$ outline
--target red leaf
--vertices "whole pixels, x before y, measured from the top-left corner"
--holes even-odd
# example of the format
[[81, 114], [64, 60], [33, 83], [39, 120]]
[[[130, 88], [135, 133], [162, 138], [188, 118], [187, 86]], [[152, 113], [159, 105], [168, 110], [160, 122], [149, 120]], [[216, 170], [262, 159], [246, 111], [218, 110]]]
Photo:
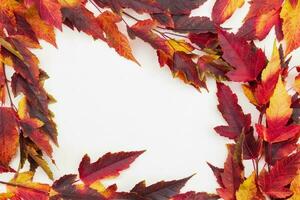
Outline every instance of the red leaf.
[[161, 6], [164, 10], [169, 10], [171, 14], [176, 14], [180, 15], [185, 14], [190, 14], [191, 10], [198, 8], [200, 6], [208, 0], [157, 0], [157, 1]]
[[228, 200], [232, 200], [235, 199], [235, 194], [237, 190], [238, 190], [240, 185], [243, 181], [244, 177], [243, 172], [243, 167], [241, 159], [242, 147], [241, 145], [242, 141], [241, 142], [235, 145], [231, 145], [233, 144], [227, 146], [228, 150], [228, 155], [226, 161], [224, 165], [224, 172], [220, 174], [222, 181], [222, 182], [224, 186], [222, 188], [218, 188], [217, 191], [221, 198]]
[[12, 108], [0, 107], [0, 142], [1, 146], [0, 151], [0, 164], [6, 166], [8, 166], [10, 162], [15, 155], [18, 147], [18, 141], [19, 137], [18, 135], [16, 117], [15, 113]]
[[168, 182], [162, 181], [154, 184], [147, 187], [145, 181], [143, 181], [137, 184], [131, 191], [132, 192], [136, 193], [141, 196], [147, 198], [145, 199], [157, 200], [168, 199], [174, 196], [175, 195], [179, 194], [179, 193], [182, 187], [183, 188], [186, 183], [192, 176], [179, 180], [167, 181]]
[[172, 17], [174, 18], [174, 25], [175, 23], [174, 31], [180, 32], [183, 33], [205, 33], [212, 32], [212, 33], [216, 32], [215, 26], [213, 22], [207, 17], [200, 17], [198, 16], [190, 17], [187, 15], [180, 15]]
[[266, 59], [265, 55], [261, 49], [258, 49], [254, 46], [250, 44], [245, 40], [237, 37], [232, 33], [228, 33], [220, 29], [218, 32], [220, 44], [223, 51], [223, 57], [228, 63], [232, 65], [235, 69], [227, 73], [227, 75], [232, 81], [243, 82], [255, 80], [262, 70], [266, 65]]
[[297, 174], [298, 169], [299, 171], [300, 165], [300, 152], [296, 152], [298, 153], [293, 154], [288, 157], [278, 161], [270, 171], [270, 172], [263, 171], [260, 175], [258, 181], [258, 182], [263, 192], [272, 197], [277, 198], [284, 198], [289, 196], [293, 194], [292, 193], [289, 189], [284, 186], [286, 186], [291, 183], [294, 178]]
[[145, 151], [137, 151], [135, 152], [126, 152], [112, 153], [108, 153], [103, 156], [93, 163], [90, 162], [90, 159], [88, 155], [85, 155], [82, 160], [79, 167], [79, 172], [80, 178], [83, 182], [87, 184], [91, 184], [97, 180], [105, 179], [114, 176], [118, 176], [120, 172], [128, 168], [131, 163]]
[[196, 63], [193, 62], [191, 55], [179, 51], [174, 53], [174, 64], [171, 68], [171, 69], [176, 77], [177, 76], [182, 77], [183, 81], [194, 86], [194, 87], [198, 89], [201, 87], [206, 88], [206, 85], [204, 81], [200, 80], [200, 76]]
[[128, 27], [129, 33], [132, 38], [135, 36], [139, 37], [140, 38], [151, 45], [154, 49], [158, 50], [162, 50], [164, 53], [169, 54], [170, 54], [171, 50], [169, 46], [167, 45], [167, 41], [164, 39], [160, 37], [151, 30], [157, 25], [155, 21], [148, 19], [149, 20], [140, 21], [130, 27]]
[[217, 95], [219, 103], [218, 108], [224, 118], [228, 124], [228, 126], [221, 126], [215, 127], [215, 131], [221, 135], [225, 137], [227, 137], [231, 139], [237, 139], [242, 133], [242, 132], [246, 133], [249, 131], [251, 123], [251, 118], [250, 114], [245, 115], [243, 112], [241, 107], [239, 106], [237, 96], [232, 92], [230, 88], [222, 83], [217, 83], [217, 89], [218, 87]]
[[101, 39], [105, 41], [102, 29], [100, 27], [93, 13], [87, 9], [82, 5], [78, 5], [80, 6], [72, 7], [68, 7], [62, 8], [62, 14], [64, 18], [64, 23], [68, 25], [71, 28], [75, 27], [78, 31], [82, 31], [96, 39]]
[[56, 27], [61, 30], [62, 26], [62, 17], [60, 9], [61, 7], [57, 0], [25, 0], [24, 2], [28, 7], [33, 4], [38, 8], [39, 12], [41, 18], [50, 24]]
[[201, 192], [197, 193], [192, 191], [190, 192], [189, 192], [182, 194], [177, 195], [171, 198], [173, 199], [170, 200], [218, 200], [220, 197], [218, 195], [205, 193], [206, 192]]

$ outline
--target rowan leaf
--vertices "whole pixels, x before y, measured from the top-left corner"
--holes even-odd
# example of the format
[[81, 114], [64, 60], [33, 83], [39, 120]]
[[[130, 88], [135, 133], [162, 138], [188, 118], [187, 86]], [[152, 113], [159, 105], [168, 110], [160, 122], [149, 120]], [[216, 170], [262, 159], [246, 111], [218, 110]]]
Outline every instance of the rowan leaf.
[[149, 186], [146, 186], [145, 180], [137, 184], [131, 191], [132, 192], [136, 193], [142, 197], [143, 197], [150, 200], [167, 200], [176, 195], [179, 194], [180, 190], [184, 187], [186, 183], [192, 176], [186, 178], [178, 180], [168, 181], [162, 181]]
[[57, 0], [25, 0], [24, 3], [27, 6], [35, 5], [38, 9], [40, 17], [49, 24], [52, 25], [61, 30], [62, 26], [62, 17], [60, 9], [61, 7]]
[[223, 51], [223, 57], [228, 63], [232, 65], [235, 69], [231, 71], [226, 74], [230, 80], [238, 82], [243, 82], [256, 80], [257, 76], [261, 73], [262, 69], [266, 66], [266, 59], [265, 55], [261, 49], [258, 49], [254, 46], [250, 44], [245, 40], [236, 36], [232, 33], [228, 33], [222, 30], [219, 30], [218, 33], [220, 45]]
[[128, 168], [133, 161], [143, 153], [145, 152], [143, 151], [138, 151], [134, 152], [126, 152], [112, 153], [108, 153], [103, 156], [93, 163], [92, 164], [88, 155], [84, 156], [79, 166], [79, 174], [80, 178], [84, 183], [89, 185], [93, 183], [98, 180], [106, 179], [111, 177], [118, 176], [120, 172]]
[[276, 163], [269, 172], [264, 171], [263, 170], [259, 176], [258, 180], [258, 184], [259, 184], [263, 192], [272, 197], [277, 198], [284, 198], [289, 196], [293, 194], [286, 186], [290, 184], [297, 175], [297, 172], [300, 167], [300, 152], [297, 152], [281, 160], [276, 162]]
[[237, 9], [242, 7], [243, 6], [245, 1], [243, 0], [217, 0], [214, 5], [213, 7], [212, 14], [212, 18], [215, 23], [220, 24], [224, 23], [226, 20], [230, 18]]
[[283, 5], [282, 8], [280, 15], [283, 20], [283, 22], [282, 29], [284, 34], [284, 38], [286, 42], [287, 48], [286, 46], [285, 54], [287, 54], [298, 48], [300, 45], [300, 30], [298, 21], [300, 20], [300, 1], [295, 1], [295, 5], [294, 6], [290, 0], [286, 0]]
[[128, 41], [127, 37], [120, 32], [116, 24], [117, 23], [123, 20], [120, 16], [108, 11], [103, 12], [105, 13], [100, 14], [97, 18], [99, 24], [102, 30], [104, 31], [106, 36], [106, 40], [109, 46], [115, 49], [118, 54], [124, 57], [137, 63], [138, 65], [138, 63], [134, 56], [133, 56], [131, 48]]
[[4, 107], [0, 107], [0, 141], [1, 145], [0, 152], [0, 164], [5, 166], [5, 167], [9, 165], [10, 162], [15, 155], [17, 151], [18, 145], [19, 144], [18, 139], [19, 135], [17, 129], [17, 120], [16, 115], [13, 109], [12, 108]]
[[242, 109], [238, 103], [238, 100], [236, 95], [232, 92], [230, 88], [222, 83], [217, 83], [217, 95], [219, 103], [218, 108], [224, 118], [228, 124], [228, 126], [218, 126], [214, 128], [216, 132], [222, 136], [227, 137], [231, 139], [237, 139], [243, 132], [246, 133], [249, 131], [251, 123], [251, 118], [250, 114], [244, 114]]

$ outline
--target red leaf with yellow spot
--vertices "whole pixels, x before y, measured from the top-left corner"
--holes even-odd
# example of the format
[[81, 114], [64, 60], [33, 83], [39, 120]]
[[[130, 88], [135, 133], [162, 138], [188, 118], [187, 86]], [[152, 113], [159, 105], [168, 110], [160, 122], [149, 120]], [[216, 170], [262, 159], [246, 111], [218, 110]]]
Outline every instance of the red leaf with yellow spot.
[[275, 87], [278, 80], [279, 75], [281, 71], [281, 61], [279, 52], [277, 47], [276, 46], [276, 42], [274, 42], [272, 57], [265, 69], [262, 71], [261, 78], [261, 83], [258, 84], [255, 90], [255, 97], [259, 104], [262, 105], [266, 104], [269, 102], [270, 98], [272, 95]]
[[245, 1], [243, 0], [217, 0], [214, 5], [212, 12], [212, 18], [215, 23], [220, 24], [221, 24], [231, 17], [236, 10], [236, 9], [241, 8], [244, 4]]
[[281, 41], [282, 37], [281, 24], [282, 22], [279, 15], [280, 14], [281, 6], [283, 0], [251, 0], [250, 3], [250, 9], [247, 15], [244, 20], [244, 23], [237, 33], [238, 36], [250, 40], [256, 39], [263, 40], [267, 35], [270, 31], [273, 26], [275, 26], [277, 38]]

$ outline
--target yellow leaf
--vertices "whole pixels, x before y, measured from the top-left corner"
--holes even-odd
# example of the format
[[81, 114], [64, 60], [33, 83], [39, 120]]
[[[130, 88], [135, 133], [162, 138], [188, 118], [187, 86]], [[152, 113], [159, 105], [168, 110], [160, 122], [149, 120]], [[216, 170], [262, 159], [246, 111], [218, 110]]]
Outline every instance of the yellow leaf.
[[254, 105], [259, 105], [255, 96], [253, 92], [250, 88], [250, 87], [244, 84], [242, 86], [243, 91], [245, 95], [248, 99], [250, 102], [251, 103]]
[[273, 128], [280, 126], [285, 126], [290, 117], [292, 113], [292, 109], [290, 108], [291, 104], [291, 97], [288, 93], [283, 82], [281, 78], [281, 76], [279, 76], [274, 92], [270, 99], [270, 105], [266, 111], [267, 120], [269, 126], [273, 126]]
[[242, 7], [243, 6], [245, 1], [243, 0], [217, 0], [213, 8], [213, 12], [212, 17], [215, 22], [219, 24], [223, 23], [224, 22], [233, 15], [233, 14], [237, 9]]
[[82, 0], [58, 0], [58, 1], [61, 5], [63, 7], [75, 7], [81, 4]]
[[188, 54], [192, 52], [194, 49], [191, 45], [186, 42], [184, 41], [186, 40], [179, 40], [171, 39], [167, 41], [167, 43], [170, 47], [170, 48], [172, 51], [171, 55], [172, 54], [174, 54], [174, 52], [179, 51], [181, 51]]
[[262, 72], [262, 77], [261, 75], [262, 82], [264, 82], [268, 81], [268, 79], [272, 77], [277, 73], [279, 72], [280, 68], [280, 64], [281, 64], [279, 51], [276, 45], [276, 41], [274, 41], [273, 50], [273, 51], [271, 59], [266, 67]]
[[237, 192], [236, 191], [236, 196], [237, 200], [255, 200], [264, 199], [264, 198], [261, 193], [258, 189], [256, 183], [256, 175], [254, 171], [240, 186]]
[[18, 106], [18, 115], [20, 119], [24, 119], [26, 118], [27, 108], [27, 104], [26, 99], [25, 97], [21, 97], [23, 98], [19, 101]]
[[294, 179], [291, 184], [290, 189], [293, 193], [293, 196], [288, 199], [289, 200], [299, 200], [300, 198], [300, 173], [298, 173], [298, 174]]
[[31, 147], [27, 146], [26, 150], [27, 152], [30, 156], [43, 170], [52, 181], [53, 179], [53, 174], [47, 163], [36, 151], [33, 147]]
[[283, 20], [282, 29], [284, 34], [284, 38], [286, 42], [287, 47], [285, 53], [287, 54], [289, 53], [300, 46], [300, 22], [299, 24], [300, 18], [300, 1], [297, 1], [297, 5], [293, 6], [290, 0], [285, 0], [283, 5], [282, 8], [280, 15]]

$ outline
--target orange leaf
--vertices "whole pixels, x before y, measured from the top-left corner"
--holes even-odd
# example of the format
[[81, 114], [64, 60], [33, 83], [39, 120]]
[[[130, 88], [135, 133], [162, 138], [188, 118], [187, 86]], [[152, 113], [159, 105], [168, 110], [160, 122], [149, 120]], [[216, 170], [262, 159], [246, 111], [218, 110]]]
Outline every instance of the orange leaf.
[[97, 18], [99, 24], [102, 29], [105, 33], [106, 35], [106, 39], [109, 46], [115, 49], [118, 54], [122, 56], [139, 64], [133, 55], [127, 37], [120, 32], [116, 24], [122, 20], [122, 18], [118, 15], [109, 11], [105, 11], [104, 13], [100, 14]]
[[17, 126], [16, 117], [14, 112], [11, 108], [1, 107], [0, 110], [0, 142], [1, 146], [0, 151], [0, 163], [3, 165], [7, 166], [10, 162], [13, 157], [16, 153], [18, 145], [19, 138], [18, 136], [18, 132], [16, 126]]

